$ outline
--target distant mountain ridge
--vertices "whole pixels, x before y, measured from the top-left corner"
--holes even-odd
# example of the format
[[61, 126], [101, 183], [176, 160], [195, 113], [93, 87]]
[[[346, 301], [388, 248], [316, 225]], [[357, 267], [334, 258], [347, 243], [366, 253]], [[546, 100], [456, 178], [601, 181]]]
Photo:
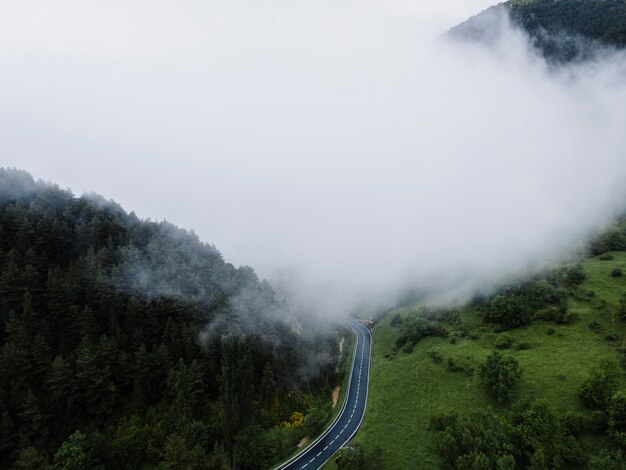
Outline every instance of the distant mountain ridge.
[[611, 46], [617, 48], [626, 47], [626, 0], [511, 0], [491, 7], [453, 28], [448, 32], [452, 37], [490, 43], [494, 34], [492, 18], [501, 10], [506, 10], [514, 24], [518, 25], [528, 32], [535, 43], [536, 47], [542, 51], [546, 58], [561, 62], [587, 58], [600, 46]]

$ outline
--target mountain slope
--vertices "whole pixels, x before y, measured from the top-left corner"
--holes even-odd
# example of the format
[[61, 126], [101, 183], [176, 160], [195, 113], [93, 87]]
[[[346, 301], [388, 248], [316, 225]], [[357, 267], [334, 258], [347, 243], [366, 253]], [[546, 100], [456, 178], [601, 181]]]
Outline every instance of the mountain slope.
[[550, 33], [562, 32], [580, 35], [608, 44], [620, 47], [626, 46], [626, 1], [621, 0], [513, 0], [504, 4], [510, 11], [511, 17], [531, 33], [536, 33], [539, 29], [543, 29]]
[[138, 468], [145, 464], [176, 468], [264, 468], [285, 456], [305, 433], [318, 431], [330, 413], [330, 387], [339, 381], [336, 371], [337, 337], [331, 333], [314, 334], [304, 318], [295, 318], [285, 301], [249, 267], [236, 268], [225, 262], [215, 247], [201, 243], [195, 235], [169, 224], [144, 221], [95, 195], [75, 197], [69, 192], [42, 182], [21, 171], [0, 169], [0, 468], [45, 468], [53, 463], [64, 468], [99, 467]]
[[[626, 273], [626, 222], [591, 243], [589, 256], [580, 261], [520, 282], [456, 310], [431, 311], [418, 303], [390, 312], [375, 326], [368, 411], [357, 439], [365, 448], [379, 448], [385, 468], [473, 468], [496, 468], [494, 462], [499, 458], [504, 468], [576, 468], [625, 468], [621, 405], [626, 388], [625, 358], [626, 332], [626, 276], [620, 274]], [[482, 380], [481, 370], [494, 352], [519, 364], [521, 377], [506, 400], [499, 400]], [[488, 453], [500, 446], [499, 456]], [[530, 418], [540, 416], [542, 422]]]
[[471, 40], [490, 43], [498, 33], [498, 16], [502, 11], [509, 16], [514, 24], [518, 25], [529, 33], [536, 47], [549, 59], [556, 62], [565, 62], [586, 59], [593, 55], [600, 45], [621, 48], [626, 47], [626, 1], [622, 0], [510, 0], [486, 10], [451, 29], [449, 33], [452, 37], [464, 40]]

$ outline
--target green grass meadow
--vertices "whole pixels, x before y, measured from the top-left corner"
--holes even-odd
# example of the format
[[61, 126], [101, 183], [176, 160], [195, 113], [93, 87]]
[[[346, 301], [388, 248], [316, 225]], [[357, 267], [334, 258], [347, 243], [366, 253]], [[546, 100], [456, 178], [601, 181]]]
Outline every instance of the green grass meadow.
[[[419, 309], [417, 304], [401, 308], [388, 313], [374, 328], [372, 361], [368, 403], [365, 421], [355, 440], [367, 446], [378, 446], [383, 449], [385, 467], [391, 469], [427, 469], [440, 467], [433, 433], [428, 430], [430, 417], [440, 411], [462, 411], [478, 407], [489, 407], [504, 415], [510, 407], [498, 406], [479, 386], [476, 374], [450, 371], [447, 365], [448, 358], [468, 369], [475, 367], [496, 349], [495, 342], [499, 335], [509, 335], [514, 341], [512, 347], [501, 352], [517, 359], [524, 373], [514, 399], [546, 398], [560, 411], [584, 410], [577, 396], [577, 389], [602, 357], [619, 361], [626, 336], [626, 322], [620, 321], [617, 313], [620, 296], [626, 292], [626, 277], [611, 277], [612, 269], [621, 268], [626, 274], [626, 252], [612, 253], [613, 260], [587, 259], [582, 263], [587, 279], [569, 299], [569, 308], [579, 316], [573, 323], [565, 325], [537, 320], [526, 326], [499, 333], [493, 325], [482, 324], [482, 314], [469, 308], [461, 309], [460, 324], [444, 324], [451, 332], [464, 331], [465, 336], [454, 343], [450, 338], [427, 337], [419, 341], [411, 353], [398, 351], [396, 357], [389, 355], [400, 330], [390, 324], [391, 317], [397, 313], [404, 316]], [[598, 438], [583, 439], [583, 443], [592, 453]], [[620, 388], [626, 391], [626, 379], [622, 376]], [[441, 363], [434, 360], [433, 355], [442, 357]], [[593, 329], [588, 325], [594, 321], [599, 324]]]

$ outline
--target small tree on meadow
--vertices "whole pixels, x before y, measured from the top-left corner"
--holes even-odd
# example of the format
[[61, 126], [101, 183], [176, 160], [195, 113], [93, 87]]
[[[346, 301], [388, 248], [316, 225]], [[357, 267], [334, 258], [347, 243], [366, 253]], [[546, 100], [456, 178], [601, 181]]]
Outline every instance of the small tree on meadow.
[[480, 382], [489, 394], [493, 396], [499, 404], [510, 400], [514, 389], [519, 382], [522, 374], [518, 363], [514, 358], [504, 356], [497, 352], [493, 352], [487, 358], [485, 362], [478, 367], [478, 371]]

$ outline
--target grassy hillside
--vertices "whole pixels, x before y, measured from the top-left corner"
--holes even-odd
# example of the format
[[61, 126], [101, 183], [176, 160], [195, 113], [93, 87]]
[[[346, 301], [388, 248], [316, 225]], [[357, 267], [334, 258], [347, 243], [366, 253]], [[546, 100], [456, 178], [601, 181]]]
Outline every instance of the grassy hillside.
[[[550, 279], [563, 293], [563, 310], [569, 313], [558, 322], [536, 318], [558, 310], [554, 306], [540, 309], [529, 323], [515, 328], [506, 329], [501, 325], [482, 322], [489, 303], [479, 302], [455, 312], [446, 312], [440, 321], [429, 315], [417, 304], [395, 310], [387, 314], [375, 328], [369, 399], [365, 422], [356, 440], [367, 448], [378, 447], [382, 450], [383, 468], [436, 468], [442, 464], [437, 448], [438, 433], [429, 429], [432, 416], [453, 411], [464, 413], [471, 409], [490, 409], [507, 420], [514, 421], [516, 413], [527, 408], [521, 404], [536, 399], [546, 399], [561, 417], [572, 411], [586, 423], [576, 437], [586, 460], [599, 453], [601, 447], [612, 449], [616, 447], [601, 423], [594, 428], [591, 421], [607, 419], [584, 407], [577, 390], [605, 358], [623, 365], [623, 348], [626, 337], [626, 321], [620, 318], [620, 299], [626, 290], [626, 276], [614, 277], [613, 273], [617, 268], [626, 273], [626, 252], [613, 252], [588, 258], [580, 264], [586, 279], [576, 286], [564, 286], [564, 277]], [[521, 382], [514, 390], [511, 402], [500, 404], [486, 392], [480, 383], [477, 371], [488, 355], [496, 350], [518, 361], [522, 372]], [[403, 333], [406, 320], [417, 316], [430, 317], [430, 323], [447, 331], [447, 337], [427, 336], [419, 339], [415, 346], [398, 347], [398, 340]], [[616, 385], [617, 389], [626, 391], [626, 375], [620, 369]]]

